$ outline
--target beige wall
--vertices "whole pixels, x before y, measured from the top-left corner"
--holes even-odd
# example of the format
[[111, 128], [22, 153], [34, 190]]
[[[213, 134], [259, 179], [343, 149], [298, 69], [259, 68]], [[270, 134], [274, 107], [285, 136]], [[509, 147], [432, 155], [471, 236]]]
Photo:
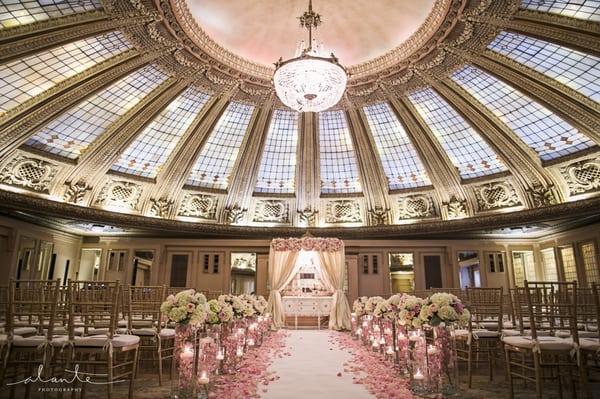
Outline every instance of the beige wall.
[[[117, 279], [130, 283], [132, 276], [133, 255], [136, 250], [154, 251], [155, 259], [149, 272], [151, 284], [170, 284], [170, 263], [172, 254], [189, 254], [187, 285], [205, 290], [227, 292], [230, 286], [230, 260], [232, 252], [257, 252], [257, 293], [268, 295], [267, 271], [269, 240], [195, 239], [116, 237], [81, 237], [0, 216], [0, 253], [3, 271], [0, 275], [0, 284], [6, 283], [9, 275], [15, 277], [19, 246], [26, 240], [54, 242], [54, 251], [57, 255], [55, 277], [62, 277], [66, 259], [71, 261], [70, 278], [77, 278], [79, 269], [79, 259], [82, 248], [94, 248], [102, 251], [99, 279]], [[350, 301], [361, 295], [389, 295], [391, 291], [388, 256], [390, 252], [410, 252], [414, 253], [415, 273], [415, 290], [426, 289], [423, 260], [424, 255], [438, 255], [442, 257], [442, 278], [444, 287], [459, 287], [458, 252], [463, 251], [473, 251], [479, 253], [482, 286], [489, 286], [509, 288], [514, 286], [514, 274], [512, 268], [512, 253], [516, 251], [534, 251], [537, 276], [544, 277], [540, 251], [546, 248], [568, 245], [574, 246], [581, 276], [579, 282], [585, 284], [582, 261], [579, 251], [579, 244], [591, 241], [595, 243], [597, 248], [600, 241], [600, 223], [537, 239], [485, 239], [429, 240], [345, 240], [348, 270], [348, 293]], [[490, 273], [486, 259], [488, 252], [501, 252], [505, 254], [505, 272]], [[106, 270], [109, 251], [125, 251], [125, 270], [119, 272]], [[378, 273], [363, 273], [361, 260], [364, 255], [376, 255], [379, 260]], [[214, 274], [211, 263], [208, 273], [203, 270], [203, 259], [206, 254], [219, 256], [219, 272]], [[556, 259], [560, 270], [560, 259]]]

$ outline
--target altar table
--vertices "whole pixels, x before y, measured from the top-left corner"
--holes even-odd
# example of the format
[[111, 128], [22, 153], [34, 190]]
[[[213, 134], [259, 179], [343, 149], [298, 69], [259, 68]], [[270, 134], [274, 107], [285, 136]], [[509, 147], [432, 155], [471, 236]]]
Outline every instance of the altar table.
[[328, 316], [330, 315], [332, 303], [332, 296], [284, 296], [282, 299], [284, 312], [285, 316], [294, 316], [294, 323], [296, 330], [298, 327], [298, 317], [308, 316], [311, 317], [317, 317], [317, 328], [320, 329], [320, 325], [321, 317]]

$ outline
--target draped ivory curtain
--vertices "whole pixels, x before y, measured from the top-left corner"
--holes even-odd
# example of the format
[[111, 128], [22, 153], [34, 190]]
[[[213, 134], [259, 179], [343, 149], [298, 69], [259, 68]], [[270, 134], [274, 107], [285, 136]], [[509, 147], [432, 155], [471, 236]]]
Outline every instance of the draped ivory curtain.
[[301, 250], [316, 251], [319, 255], [321, 266], [319, 273], [328, 287], [333, 291], [332, 306], [330, 314], [329, 328], [338, 330], [351, 328], [350, 313], [350, 307], [343, 288], [346, 273], [344, 245], [341, 240], [329, 238], [324, 239], [309, 237], [302, 238], [276, 239], [272, 242], [269, 256], [268, 277], [271, 290], [269, 294], [268, 309], [273, 318], [273, 327], [278, 328], [283, 327], [285, 322], [281, 292], [291, 281], [301, 266], [296, 263]]
[[270, 285], [270, 289], [267, 310], [272, 315], [273, 327], [280, 328], [284, 326], [284, 316], [283, 305], [281, 295], [281, 290], [285, 288], [292, 280], [298, 269], [297, 262], [299, 251], [278, 251], [271, 249], [269, 256], [268, 273], [268, 277]]
[[332, 302], [332, 306], [329, 321], [329, 328], [337, 330], [347, 329], [351, 329], [351, 313], [349, 303], [343, 289], [346, 271], [344, 250], [343, 247], [340, 251], [332, 252], [318, 252], [321, 262], [324, 277], [327, 279], [329, 284], [334, 290]]

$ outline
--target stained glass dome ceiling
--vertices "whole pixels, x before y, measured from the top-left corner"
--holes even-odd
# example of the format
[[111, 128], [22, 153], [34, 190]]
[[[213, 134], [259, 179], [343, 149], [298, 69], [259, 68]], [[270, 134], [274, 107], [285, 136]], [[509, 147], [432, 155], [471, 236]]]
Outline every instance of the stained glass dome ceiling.
[[[127, 225], [145, 223], [168, 228], [215, 232], [294, 232], [313, 227], [326, 234], [376, 230], [399, 234], [440, 229], [463, 229], [553, 217], [597, 212], [600, 186], [600, 1], [432, 1], [413, 11], [423, 18], [395, 46], [389, 43], [363, 49], [372, 59], [358, 59], [341, 103], [320, 114], [291, 112], [278, 101], [264, 66], [209, 36], [211, 30], [191, 31], [203, 18], [194, 18], [185, 0], [162, 1], [160, 9], [151, 1], [0, 0], [0, 197], [4, 207], [75, 216], [87, 221]], [[377, 25], [371, 38], [365, 26], [344, 44], [349, 48], [393, 31]]]

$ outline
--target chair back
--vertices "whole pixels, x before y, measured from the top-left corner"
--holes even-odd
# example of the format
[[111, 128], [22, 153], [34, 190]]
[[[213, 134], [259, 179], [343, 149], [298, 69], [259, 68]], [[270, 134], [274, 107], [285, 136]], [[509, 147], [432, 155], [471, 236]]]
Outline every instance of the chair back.
[[69, 339], [74, 339], [75, 333], [76, 321], [83, 326], [82, 336], [88, 336], [90, 329], [101, 328], [106, 329], [106, 334], [111, 340], [114, 335], [116, 328], [117, 318], [121, 299], [120, 292], [120, 285], [119, 281], [68, 281], [69, 329]]
[[577, 308], [578, 330], [583, 330], [587, 332], [591, 331], [596, 332], [598, 331], [597, 314], [593, 288], [577, 288]]
[[160, 308], [162, 303], [166, 297], [166, 286], [129, 286], [128, 301], [129, 306], [128, 313], [128, 328], [130, 331], [136, 328], [140, 328], [151, 327], [155, 328], [159, 334], [162, 327], [161, 313]]
[[16, 321], [28, 320], [31, 327], [36, 327], [38, 335], [42, 335], [45, 330], [46, 336], [50, 339], [53, 337], [56, 317], [56, 310], [59, 296], [60, 284], [60, 280], [19, 280], [11, 279], [9, 287], [8, 309], [6, 331], [9, 336], [14, 336], [14, 328], [20, 326], [15, 324]]
[[9, 286], [7, 285], [5, 286], [0, 286], [0, 323], [5, 326], [7, 322], [8, 317], [9, 297]]
[[512, 308], [512, 312], [514, 316], [514, 321], [517, 325], [522, 336], [525, 330], [530, 328], [530, 315], [528, 305], [527, 298], [524, 287], [518, 287], [510, 289], [510, 293]]
[[471, 322], [468, 324], [471, 330], [473, 326], [487, 328], [491, 330], [501, 331], [503, 320], [503, 288], [469, 288], [466, 289], [467, 302], [471, 315]]
[[556, 335], [556, 331], [569, 331], [574, 342], [578, 343], [577, 316], [577, 284], [575, 281], [571, 282], [533, 282], [525, 280], [525, 293], [529, 314], [529, 319], [531, 327], [531, 334], [533, 339], [537, 339], [539, 331], [546, 331], [551, 335]]
[[594, 317], [595, 317], [596, 326], [596, 332], [598, 333], [598, 337], [600, 340], [600, 284], [596, 283], [592, 284], [592, 299], [594, 303], [596, 313]]

